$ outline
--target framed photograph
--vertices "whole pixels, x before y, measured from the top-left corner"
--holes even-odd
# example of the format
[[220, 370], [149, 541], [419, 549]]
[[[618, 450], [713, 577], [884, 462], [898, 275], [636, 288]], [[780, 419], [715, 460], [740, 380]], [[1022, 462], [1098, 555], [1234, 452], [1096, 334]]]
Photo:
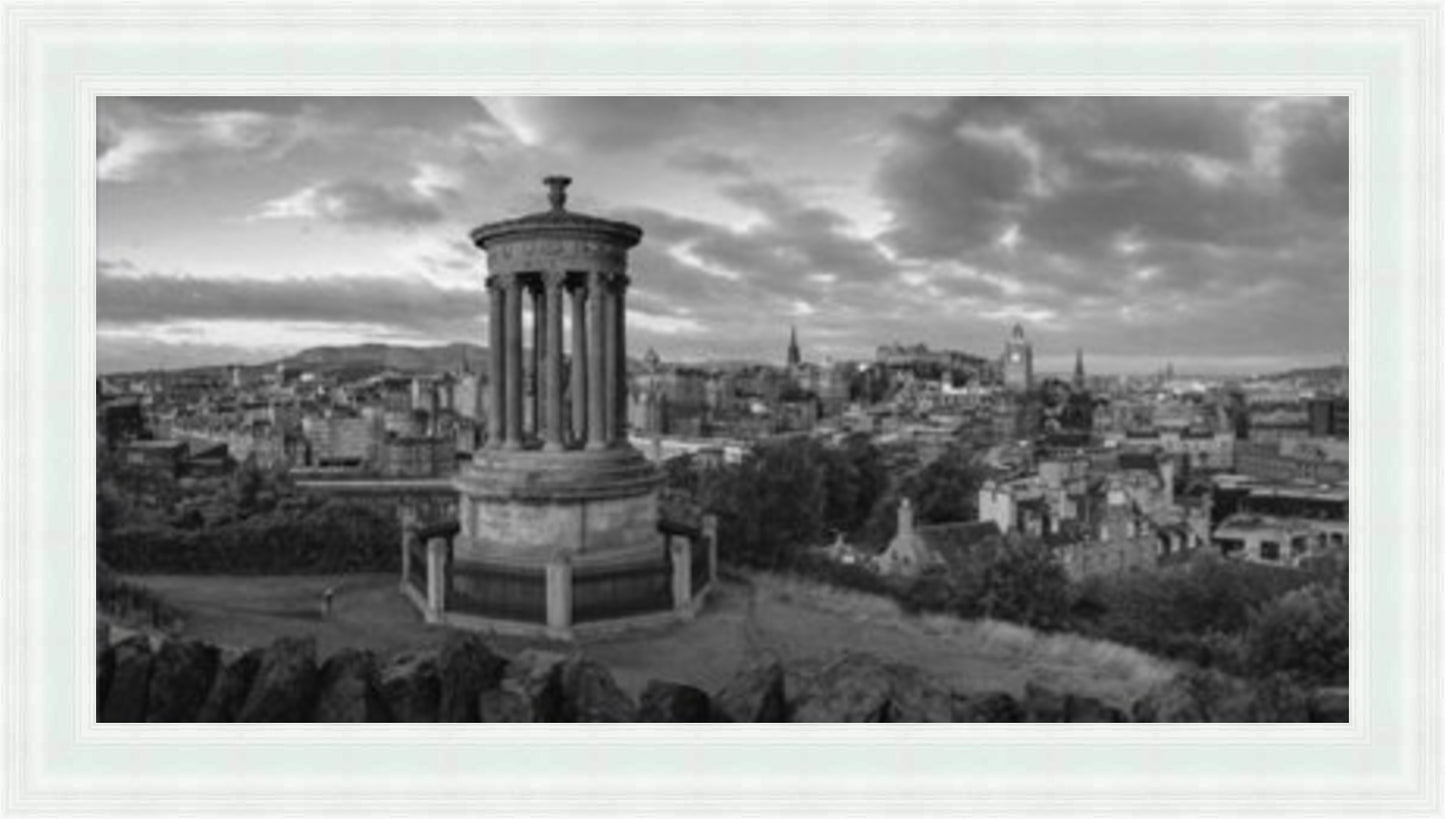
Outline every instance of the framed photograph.
[[4, 1], [0, 451], [4, 815], [1444, 815], [1441, 512], [1442, 3], [629, 3], [352, 5], [42, 4]]

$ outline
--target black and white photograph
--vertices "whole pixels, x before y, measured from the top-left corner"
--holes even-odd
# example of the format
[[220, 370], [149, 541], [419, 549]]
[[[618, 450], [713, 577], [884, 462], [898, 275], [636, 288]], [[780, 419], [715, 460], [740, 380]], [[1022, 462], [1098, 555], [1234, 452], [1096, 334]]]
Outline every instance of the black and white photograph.
[[1342, 96], [161, 96], [103, 96], [96, 101], [96, 715], [98, 722], [1350, 722], [1349, 232], [1351, 104]]

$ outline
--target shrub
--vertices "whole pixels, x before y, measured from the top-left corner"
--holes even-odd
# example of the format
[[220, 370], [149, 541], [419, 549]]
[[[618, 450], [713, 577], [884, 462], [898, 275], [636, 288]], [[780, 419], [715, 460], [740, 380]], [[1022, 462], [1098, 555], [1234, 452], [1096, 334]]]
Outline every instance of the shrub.
[[1058, 630], [1067, 624], [1070, 601], [1069, 581], [1066, 574], [1049, 547], [1041, 542], [1026, 540], [1017, 540], [996, 551], [974, 580], [960, 588], [956, 608], [960, 614], [1006, 620], [1045, 630]]
[[138, 572], [265, 574], [394, 571], [399, 568], [400, 528], [395, 515], [388, 505], [330, 502], [300, 513], [272, 511], [202, 530], [184, 530], [162, 526], [133, 527], [102, 534], [97, 545], [100, 556], [118, 571]]

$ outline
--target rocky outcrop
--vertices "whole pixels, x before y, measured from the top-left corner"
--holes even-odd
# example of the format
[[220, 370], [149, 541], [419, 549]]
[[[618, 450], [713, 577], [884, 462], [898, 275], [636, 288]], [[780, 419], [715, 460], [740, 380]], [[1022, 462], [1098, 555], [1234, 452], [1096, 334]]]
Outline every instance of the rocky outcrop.
[[955, 695], [953, 702], [953, 722], [1025, 722], [1027, 714], [1015, 698], [1006, 692], [988, 692], [974, 695]]
[[562, 720], [569, 722], [634, 722], [638, 720], [638, 710], [631, 698], [618, 686], [607, 668], [578, 654], [568, 658], [559, 668], [562, 694]]
[[320, 668], [316, 701], [312, 722], [391, 722], [389, 711], [377, 690], [377, 663], [373, 652], [345, 648], [327, 660]]
[[507, 661], [496, 653], [478, 636], [469, 634], [456, 636], [444, 645], [439, 656], [438, 666], [440, 683], [438, 722], [478, 722], [478, 705], [480, 694], [497, 686], [501, 681]]
[[707, 693], [695, 687], [659, 680], [651, 680], [639, 699], [638, 722], [712, 722], [712, 703]]
[[438, 670], [438, 656], [436, 652], [404, 653], [394, 658], [380, 670], [378, 685], [380, 696], [393, 720], [400, 722], [438, 722], [440, 698], [440, 678]]
[[97, 664], [97, 695], [96, 699], [98, 714], [103, 713], [107, 697], [114, 674], [115, 664], [115, 652], [110, 643], [110, 629], [108, 624], [100, 622], [97, 626], [96, 638]]
[[848, 653], [826, 664], [813, 679], [802, 682], [793, 702], [791, 722], [953, 722], [953, 698], [950, 689], [919, 670], [894, 664], [884, 664], [871, 655]]
[[161, 645], [154, 657], [147, 702], [146, 722], [186, 722], [195, 721], [213, 683], [219, 663], [219, 651], [216, 647], [195, 641], [169, 641]]
[[244, 706], [264, 656], [263, 649], [251, 649], [222, 663], [208, 694], [196, 717], [196, 722], [235, 722]]
[[100, 722], [142, 722], [146, 721], [148, 692], [153, 665], [153, 655], [149, 639], [143, 635], [135, 635], [124, 639], [113, 646], [113, 670], [105, 701], [99, 716]]
[[1025, 687], [1025, 694], [1021, 707], [1026, 722], [1124, 722], [1129, 720], [1123, 712], [1097, 698], [1071, 693], [1061, 693], [1029, 682]]
[[715, 721], [728, 722], [788, 722], [788, 709], [784, 669], [776, 659], [767, 659], [750, 664], [735, 675], [715, 696], [713, 700]]
[[553, 722], [564, 721], [569, 710], [564, 692], [563, 674], [568, 658], [558, 653], [528, 649], [518, 654], [507, 666], [503, 679], [497, 688], [483, 691], [478, 700], [479, 720], [485, 722]]
[[667, 680], [651, 680], [636, 702], [616, 681], [608, 668], [579, 652], [522, 651], [510, 660], [494, 652], [479, 635], [458, 636], [438, 651], [411, 652], [383, 660], [369, 651], [343, 650], [318, 667], [314, 639], [283, 638], [264, 649], [222, 652], [207, 644], [98, 633], [98, 640], [120, 639], [97, 647], [97, 716], [102, 722], [255, 721], [707, 722], [1123, 722], [1282, 721], [1349, 721], [1347, 689], [1309, 690], [1284, 677], [1247, 682], [1212, 671], [1183, 672], [1134, 701], [1131, 715], [1098, 698], [1027, 683], [1020, 697], [1005, 691], [962, 693], [918, 669], [857, 652], [788, 665], [769, 657], [750, 663], [714, 692]]
[[298, 638], [284, 637], [276, 640], [266, 652], [244, 705], [237, 717], [237, 722], [304, 722], [310, 720], [316, 692], [318, 673], [316, 661], [316, 644], [314, 638]]

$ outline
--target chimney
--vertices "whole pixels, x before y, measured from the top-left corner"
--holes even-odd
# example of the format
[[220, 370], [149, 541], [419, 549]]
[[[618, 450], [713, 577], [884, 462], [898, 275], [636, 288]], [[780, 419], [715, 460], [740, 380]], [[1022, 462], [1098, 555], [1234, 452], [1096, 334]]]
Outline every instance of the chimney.
[[912, 535], [914, 530], [914, 515], [910, 499], [905, 497], [900, 502], [897, 515], [897, 535], [901, 537], [905, 536]]

